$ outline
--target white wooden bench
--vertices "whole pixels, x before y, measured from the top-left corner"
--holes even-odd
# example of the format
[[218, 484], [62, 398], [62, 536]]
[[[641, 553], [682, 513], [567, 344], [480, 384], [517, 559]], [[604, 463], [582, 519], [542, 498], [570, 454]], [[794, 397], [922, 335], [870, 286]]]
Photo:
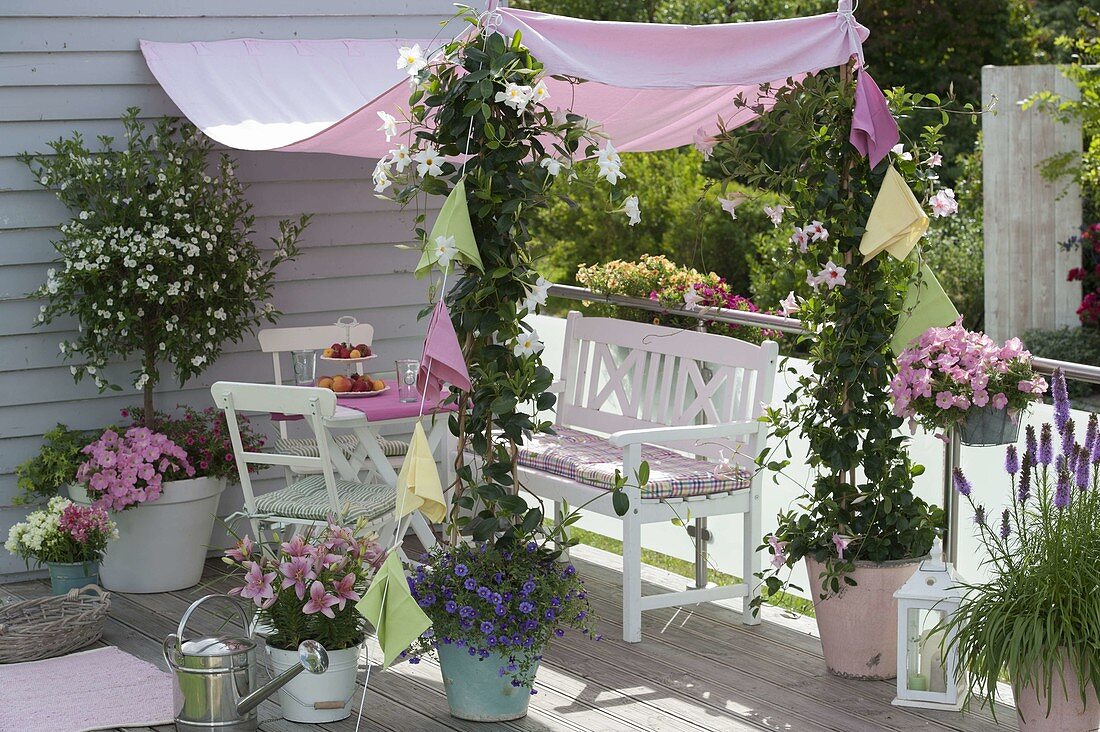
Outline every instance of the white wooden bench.
[[[559, 516], [563, 503], [615, 517], [609, 490], [616, 468], [633, 484], [626, 491], [631, 504], [623, 520], [623, 637], [628, 643], [641, 641], [641, 611], [736, 597], [745, 597], [744, 623], [756, 623], [747, 605], [759, 586], [753, 575], [761, 569], [756, 548], [761, 539], [761, 475], [753, 461], [764, 445], [766, 426], [757, 419], [772, 396], [778, 353], [777, 344], [770, 340], [758, 345], [719, 335], [606, 318], [585, 317], [574, 311], [568, 317], [556, 415], [556, 435], [536, 435], [519, 450], [520, 480], [534, 495], [554, 501]], [[641, 584], [641, 526], [675, 519], [696, 521], [696, 586], [682, 591], [643, 596]], [[731, 514], [744, 515], [743, 584], [720, 587], [706, 587], [706, 517]], [[650, 464], [650, 482], [640, 490], [635, 476], [643, 459]]]

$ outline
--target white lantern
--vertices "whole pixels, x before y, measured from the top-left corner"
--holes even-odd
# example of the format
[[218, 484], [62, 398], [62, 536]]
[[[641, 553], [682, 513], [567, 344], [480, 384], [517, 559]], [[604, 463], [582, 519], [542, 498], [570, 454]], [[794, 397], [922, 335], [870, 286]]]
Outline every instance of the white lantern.
[[962, 704], [956, 680], [957, 655], [948, 649], [951, 638], [945, 636], [945, 631], [936, 630], [937, 626], [958, 609], [963, 595], [958, 577], [953, 567], [943, 561], [941, 541], [937, 539], [928, 560], [924, 561], [913, 575], [894, 595], [898, 602], [898, 641], [897, 696], [893, 701], [893, 705], [938, 709], [959, 710]]

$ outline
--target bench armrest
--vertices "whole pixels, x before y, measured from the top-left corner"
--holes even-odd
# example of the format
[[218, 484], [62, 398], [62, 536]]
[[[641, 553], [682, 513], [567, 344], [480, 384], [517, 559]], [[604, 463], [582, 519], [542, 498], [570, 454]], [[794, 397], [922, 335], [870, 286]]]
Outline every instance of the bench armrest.
[[556, 380], [547, 388], [546, 393], [561, 394], [565, 392], [566, 384], [565, 380]]
[[718, 424], [671, 426], [620, 431], [610, 435], [608, 439], [611, 444], [620, 447], [636, 444], [678, 441], [719, 439], [743, 435], [748, 436], [757, 434], [766, 427], [762, 422], [755, 420], [740, 420]]

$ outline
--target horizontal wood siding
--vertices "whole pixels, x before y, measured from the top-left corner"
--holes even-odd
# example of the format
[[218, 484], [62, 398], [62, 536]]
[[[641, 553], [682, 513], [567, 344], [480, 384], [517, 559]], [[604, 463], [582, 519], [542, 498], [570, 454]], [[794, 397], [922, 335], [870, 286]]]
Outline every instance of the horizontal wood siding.
[[[57, 342], [74, 336], [75, 323], [60, 321], [35, 329], [31, 324], [42, 303], [26, 296], [43, 281], [54, 254], [50, 241], [69, 213], [51, 194], [41, 189], [14, 156], [23, 151], [45, 152], [47, 143], [78, 130], [90, 141], [101, 135], [121, 135], [118, 117], [128, 106], [141, 106], [144, 117], [179, 113], [150, 74], [138, 49], [139, 39], [182, 41], [240, 38], [432, 38], [455, 10], [450, 0], [235, 0], [107, 0], [89, 4], [55, 0], [38, 0], [0, 8], [0, 419], [0, 542], [25, 512], [11, 504], [16, 491], [14, 468], [39, 450], [42, 433], [60, 421], [77, 428], [98, 428], [117, 420], [120, 408], [139, 402], [136, 392], [98, 394], [87, 382], [75, 386]], [[313, 212], [315, 218], [303, 237], [301, 259], [280, 269], [274, 302], [285, 314], [280, 325], [328, 324], [344, 313], [374, 324], [382, 368], [392, 368], [392, 359], [418, 356], [423, 327], [415, 319], [426, 300], [426, 286], [410, 276], [416, 253], [395, 246], [410, 240], [411, 218], [374, 196], [370, 178], [374, 161], [325, 155], [233, 152], [257, 218], [257, 243], [266, 248], [280, 218]], [[171, 383], [157, 395], [163, 409], [178, 403], [209, 405], [208, 386], [218, 379], [269, 380], [271, 360], [259, 352], [254, 336], [228, 345], [224, 356], [201, 377], [173, 390]], [[0, 581], [17, 577], [25, 566], [4, 552], [0, 554]], [[118, 363], [112, 370], [125, 375], [131, 366]], [[277, 486], [272, 478], [259, 482], [260, 489]]]

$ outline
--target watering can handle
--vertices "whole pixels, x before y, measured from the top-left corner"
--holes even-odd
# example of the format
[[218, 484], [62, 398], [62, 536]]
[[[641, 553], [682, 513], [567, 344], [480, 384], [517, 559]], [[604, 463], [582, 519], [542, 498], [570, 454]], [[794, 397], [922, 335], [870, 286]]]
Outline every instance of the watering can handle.
[[[180, 621], [175, 637], [177, 646], [182, 643], [185, 635], [186, 624], [195, 610], [204, 603], [210, 600], [215, 600], [228, 601], [236, 610], [243, 629], [246, 635], [251, 638], [249, 623], [242, 604], [231, 596], [222, 594], [211, 594], [200, 598], [192, 603], [184, 613]], [[173, 637], [169, 635], [169, 640]]]

